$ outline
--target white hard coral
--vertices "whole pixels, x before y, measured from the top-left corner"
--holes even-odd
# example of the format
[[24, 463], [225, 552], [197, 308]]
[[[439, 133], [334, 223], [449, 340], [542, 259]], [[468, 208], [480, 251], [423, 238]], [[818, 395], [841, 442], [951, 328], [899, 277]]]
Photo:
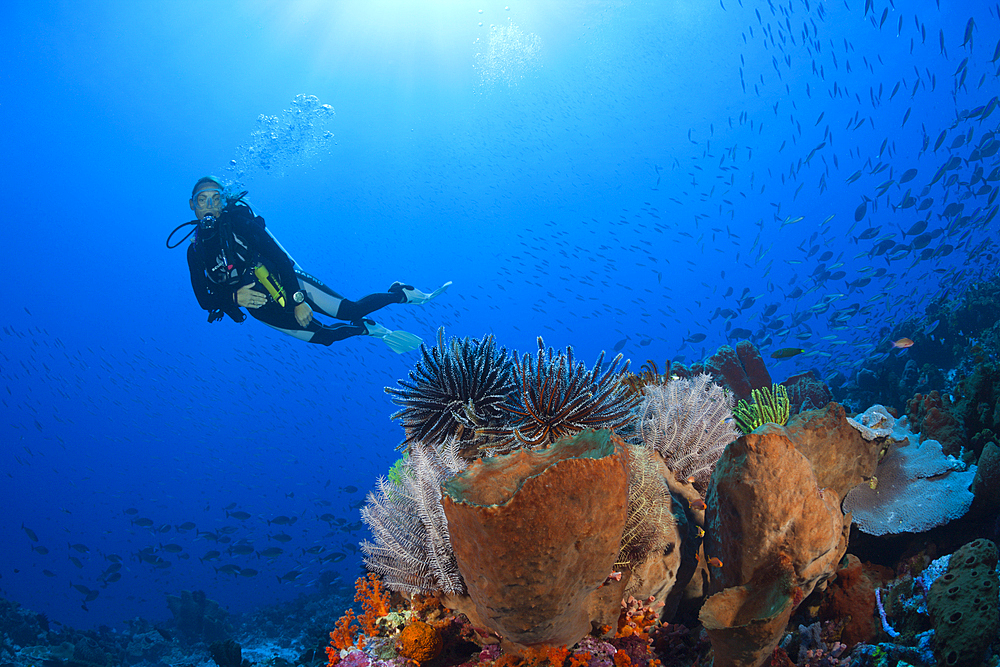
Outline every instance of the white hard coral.
[[712, 375], [701, 374], [689, 379], [670, 380], [665, 384], [650, 384], [643, 389], [645, 395], [641, 410], [640, 431], [644, 444], [658, 452], [679, 481], [694, 478], [693, 484], [703, 495], [715, 464], [728, 444], [740, 436], [733, 419], [734, 398], [723, 387], [712, 382]]
[[874, 404], [864, 412], [859, 414], [854, 418], [846, 418], [850, 425], [859, 430], [864, 438], [870, 441], [879, 437], [887, 437], [892, 435], [895, 428], [896, 420], [885, 407], [879, 404]]

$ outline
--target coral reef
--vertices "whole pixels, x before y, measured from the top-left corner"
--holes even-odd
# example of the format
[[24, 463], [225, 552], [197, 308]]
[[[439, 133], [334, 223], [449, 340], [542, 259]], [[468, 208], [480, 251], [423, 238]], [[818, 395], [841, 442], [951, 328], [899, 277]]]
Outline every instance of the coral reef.
[[931, 439], [939, 442], [945, 454], [956, 456], [960, 455], [966, 442], [964, 429], [960, 421], [952, 412], [952, 400], [935, 390], [925, 395], [919, 393], [907, 402], [907, 415], [913, 430], [919, 433], [921, 442]]
[[447, 605], [465, 612], [477, 627], [489, 628], [517, 645], [574, 644], [589, 632], [592, 619], [602, 624], [610, 611], [590, 607], [610, 605], [616, 619], [621, 595], [608, 597], [598, 590], [608, 580], [617, 557], [628, 508], [628, 477], [625, 444], [608, 431], [586, 431], [541, 450], [519, 450], [507, 455], [481, 460], [445, 483], [443, 503], [458, 566], [468, 590], [469, 600], [448, 598]]
[[972, 490], [975, 497], [973, 507], [980, 515], [995, 516], [1000, 512], [1000, 447], [996, 443], [990, 442], [984, 447], [978, 460]]
[[984, 361], [975, 365], [974, 372], [960, 380], [954, 388], [953, 393], [955, 400], [951, 407], [951, 411], [963, 424], [971, 448], [979, 457], [986, 442], [998, 440], [996, 434], [1000, 432], [1000, 367], [993, 361]]
[[207, 598], [203, 591], [185, 591], [178, 596], [170, 595], [166, 596], [168, 606], [171, 612], [180, 635], [190, 643], [203, 642], [207, 643], [227, 639], [232, 630], [228, 617], [228, 613], [220, 607], [218, 603]]
[[231, 639], [226, 639], [228, 640], [212, 642], [209, 647], [209, 652], [218, 667], [250, 667], [250, 662], [242, 658], [242, 646]]
[[707, 374], [700, 374], [690, 379], [672, 380], [663, 384], [646, 386], [640, 413], [639, 430], [644, 444], [658, 452], [664, 459], [668, 468], [679, 481], [694, 478], [692, 483], [702, 492], [706, 489], [712, 469], [725, 447], [740, 435], [733, 425], [733, 398]]
[[735, 348], [724, 344], [712, 355], [701, 362], [697, 362], [688, 367], [680, 363], [672, 364], [671, 372], [682, 378], [687, 378], [703, 373], [707, 373], [713, 376], [714, 380], [732, 393], [736, 399], [750, 400], [753, 389], [771, 386], [772, 380], [758, 348], [750, 341], [745, 340], [738, 342]]

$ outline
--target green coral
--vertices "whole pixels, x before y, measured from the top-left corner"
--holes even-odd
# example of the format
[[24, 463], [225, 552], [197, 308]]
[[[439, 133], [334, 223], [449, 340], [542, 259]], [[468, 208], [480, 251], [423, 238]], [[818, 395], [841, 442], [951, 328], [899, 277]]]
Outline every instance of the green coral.
[[732, 413], [742, 433], [748, 434], [758, 427], [766, 423], [774, 423], [780, 425], [786, 424], [790, 414], [790, 403], [785, 385], [773, 384], [771, 388], [765, 387], [752, 390], [751, 395], [753, 402], [749, 403], [745, 400], [741, 399]]

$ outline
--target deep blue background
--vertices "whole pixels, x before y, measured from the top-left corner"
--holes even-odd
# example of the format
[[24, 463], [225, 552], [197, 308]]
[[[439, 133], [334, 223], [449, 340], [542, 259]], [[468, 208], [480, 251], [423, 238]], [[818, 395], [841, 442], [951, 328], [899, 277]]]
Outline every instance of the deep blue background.
[[[574, 2], [356, 1], [6, 2], [0, 13], [0, 208], [6, 293], [2, 307], [2, 498], [0, 592], [65, 623], [83, 626], [168, 616], [163, 594], [199, 588], [235, 611], [298, 595], [325, 569], [337, 569], [348, 587], [361, 570], [353, 547], [365, 532], [334, 529], [317, 517], [329, 511], [354, 524], [366, 490], [394, 462], [401, 432], [383, 388], [403, 377], [418, 357], [394, 355], [375, 339], [356, 338], [324, 349], [284, 337], [255, 322], [207, 324], [190, 290], [183, 249], [165, 250], [166, 233], [191, 216], [186, 203], [192, 183], [207, 172], [234, 179], [234, 158], [257, 211], [302, 267], [354, 298], [403, 280], [428, 290], [454, 280], [446, 296], [422, 307], [388, 307], [377, 319], [432, 341], [439, 325], [455, 336], [494, 334], [506, 348], [531, 351], [538, 335], [590, 362], [618, 345], [631, 360], [699, 359], [730, 339], [720, 309], [732, 308], [729, 327], [750, 329], [765, 353], [792, 345], [808, 352], [770, 366], [776, 381], [812, 367], [822, 376], [851, 371], [888, 347], [887, 328], [919, 312], [931, 298], [994, 272], [995, 221], [986, 224], [997, 182], [970, 184], [977, 165], [989, 175], [998, 158], [964, 163], [931, 188], [932, 207], [895, 209], [910, 188], [915, 198], [952, 154], [969, 158], [970, 146], [950, 147], [971, 129], [975, 146], [1000, 118], [959, 118], [997, 94], [997, 6], [991, 2], [877, 1], [866, 13], [864, 1]], [[336, 136], [321, 152], [266, 171], [242, 159], [263, 114], [283, 117], [298, 94], [314, 95], [337, 111], [325, 128]], [[161, 534], [131, 524], [128, 507], [159, 525], [194, 521], [202, 532], [230, 525], [262, 551], [282, 529], [294, 538], [276, 562], [228, 556], [212, 564], [197, 559], [216, 544], [171, 530]], [[933, 248], [952, 245], [953, 253], [919, 260], [917, 248], [896, 247], [891, 261], [871, 250], [883, 236], [905, 245], [902, 231], [928, 216]], [[160, 571], [134, 558], [140, 548], [172, 543], [185, 549]], [[107, 553], [124, 557], [123, 580], [100, 589]], [[827, 249], [846, 278], [811, 277]], [[301, 551], [315, 544], [348, 556], [334, 566]], [[215, 574], [214, 567], [230, 562], [261, 572], [250, 579]], [[913, 167], [918, 177], [877, 197], [877, 186]], [[75, 583], [102, 591], [85, 612]], [[847, 285], [876, 268], [888, 271], [860, 290]], [[222, 510], [231, 503], [254, 516], [241, 524]], [[266, 525], [277, 514], [299, 517], [291, 528]], [[854, 302], [867, 309], [857, 316], [829, 319]], [[36, 532], [47, 554], [35, 553], [22, 523]], [[948, 136], [937, 153], [921, 147], [944, 130]], [[944, 206], [961, 199], [965, 213], [947, 218]], [[305, 573], [293, 584], [276, 579], [294, 568]], [[873, 201], [858, 224], [853, 216], [865, 196]], [[880, 228], [875, 239], [855, 240], [868, 227]], [[970, 17], [973, 41], [962, 46]]]

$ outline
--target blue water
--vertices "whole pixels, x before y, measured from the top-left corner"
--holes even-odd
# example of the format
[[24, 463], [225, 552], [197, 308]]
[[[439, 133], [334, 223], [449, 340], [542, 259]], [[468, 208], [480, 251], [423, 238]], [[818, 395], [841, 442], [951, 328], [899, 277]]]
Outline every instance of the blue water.
[[[392, 306], [375, 314], [381, 323], [433, 340], [438, 326], [454, 337], [493, 334], [508, 350], [532, 351], [537, 336], [588, 361], [617, 348], [633, 362], [701, 359], [723, 344], [750, 336], [766, 355], [781, 347], [801, 347], [807, 352], [769, 365], [775, 380], [812, 368], [819, 377], [846, 376], [889, 350], [889, 334], [901, 326], [918, 327], [924, 305], [996, 273], [997, 180], [984, 181], [999, 164], [990, 133], [996, 130], [998, 4], [955, 0], [790, 2], [480, 2], [163, 2], [6, 3], [0, 28], [3, 263], [8, 290], [1, 309], [3, 519], [0, 523], [0, 593], [60, 622], [83, 627], [169, 617], [164, 595], [199, 588], [234, 612], [309, 593], [323, 575], [348, 589], [361, 571], [358, 503], [395, 459], [402, 434], [384, 389], [406, 375], [418, 355], [395, 355], [376, 339], [354, 338], [325, 349], [285, 337], [254, 321], [208, 324], [190, 289], [183, 249], [165, 249], [168, 231], [192, 217], [186, 202], [195, 179], [209, 172], [249, 189], [251, 203], [299, 264], [347, 296], [358, 297], [402, 280], [427, 290], [454, 280], [447, 294], [424, 306]], [[237, 541], [285, 550], [274, 560], [224, 553]], [[335, 115], [293, 113], [301, 94], [333, 107]], [[259, 571], [255, 577], [216, 574], [227, 562]], [[927, 245], [902, 233], [926, 218]], [[306, 550], [318, 545], [345, 558], [324, 563]], [[261, 137], [262, 115], [278, 117], [274, 138]], [[122, 558], [121, 580], [106, 582], [114, 554]], [[954, 156], [962, 158], [932, 185], [935, 173]], [[266, 524], [279, 515], [297, 518], [290, 527]], [[230, 526], [229, 545], [208, 540]], [[243, 522], [227, 516], [226, 507], [252, 515]]]

